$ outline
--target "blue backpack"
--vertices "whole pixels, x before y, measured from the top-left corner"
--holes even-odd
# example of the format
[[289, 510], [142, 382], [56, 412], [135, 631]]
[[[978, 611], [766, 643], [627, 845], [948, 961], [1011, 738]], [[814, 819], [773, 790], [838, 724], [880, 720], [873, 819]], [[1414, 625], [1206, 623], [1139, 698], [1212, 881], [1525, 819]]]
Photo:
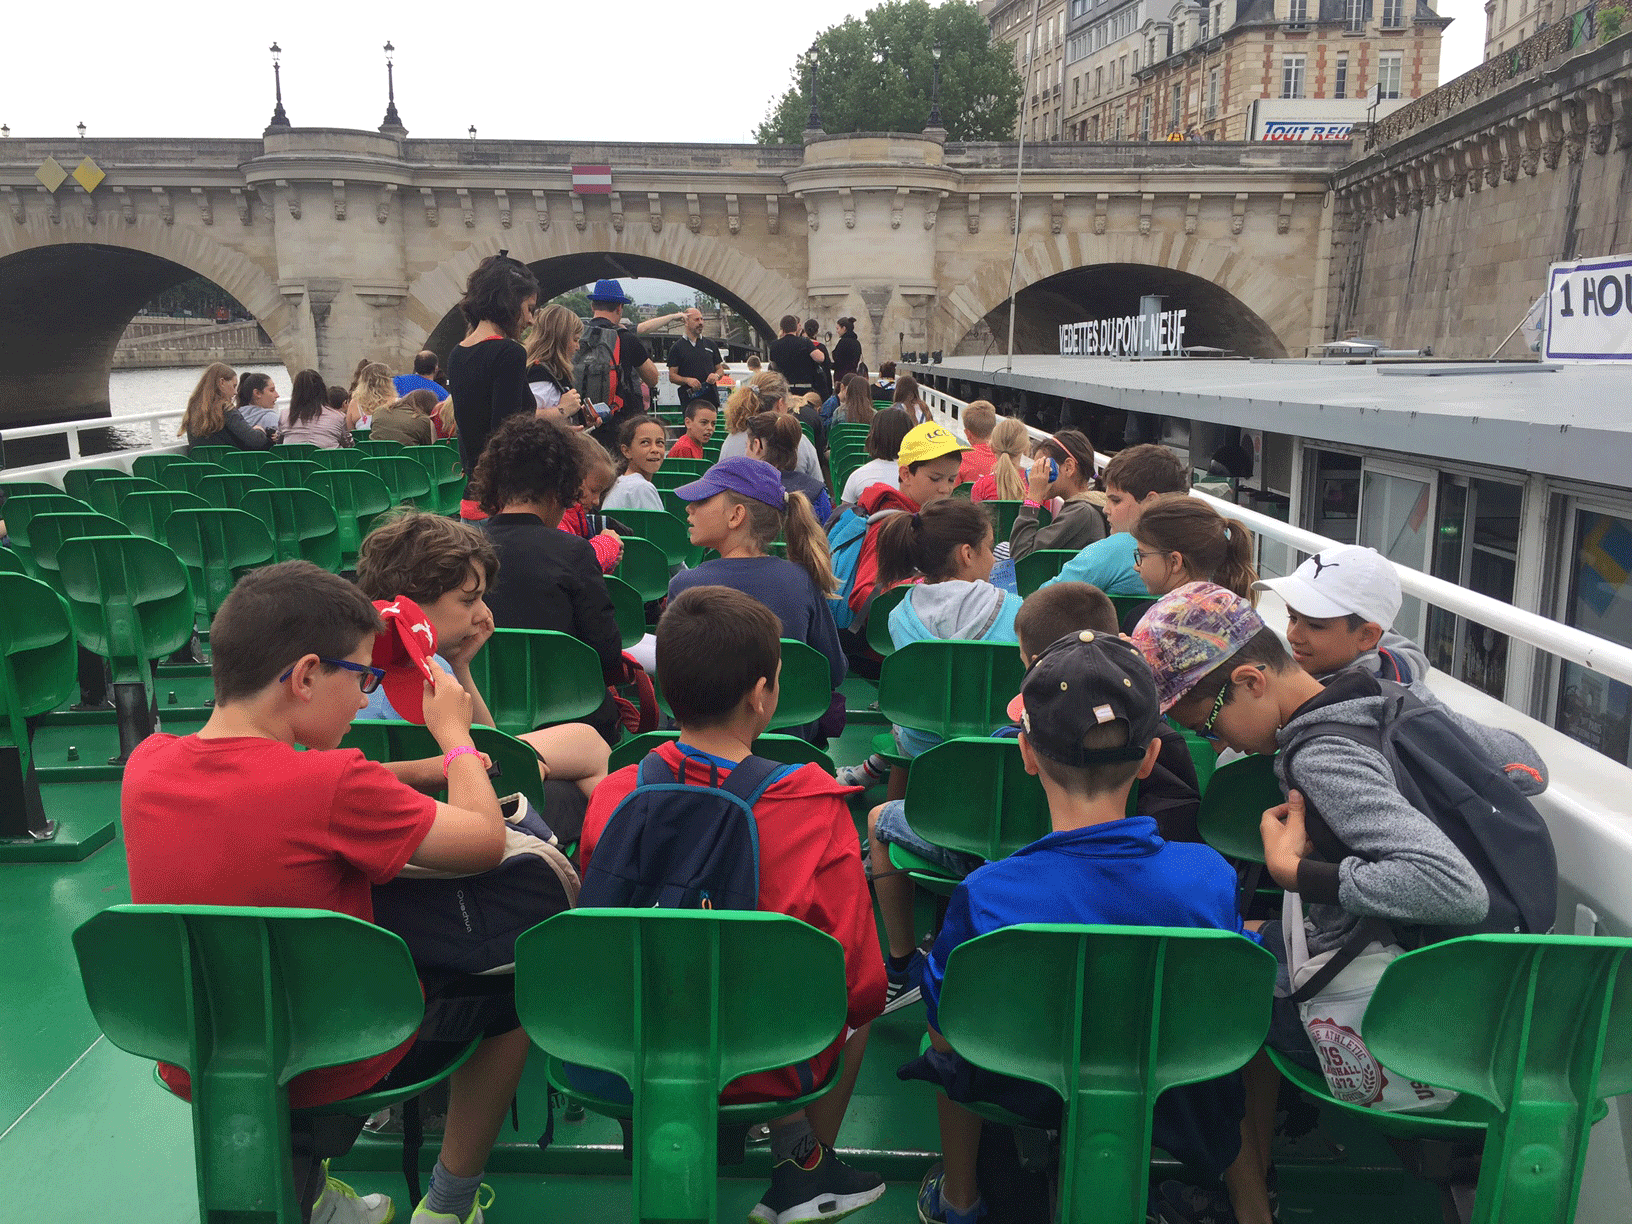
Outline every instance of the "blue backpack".
[[881, 509], [870, 516], [860, 513], [855, 505], [846, 505], [827, 529], [833, 571], [838, 583], [838, 593], [827, 597], [837, 629], [850, 628], [855, 618], [849, 603], [853, 591], [861, 553], [869, 525], [873, 520], [904, 512], [897, 508]]
[[759, 896], [759, 843], [753, 808], [767, 787], [794, 767], [755, 756], [746, 757], [722, 781], [715, 770], [708, 785], [686, 784], [655, 749], [640, 762], [636, 788], [619, 803], [609, 818], [584, 877], [578, 900], [579, 907], [646, 907], [756, 910]]

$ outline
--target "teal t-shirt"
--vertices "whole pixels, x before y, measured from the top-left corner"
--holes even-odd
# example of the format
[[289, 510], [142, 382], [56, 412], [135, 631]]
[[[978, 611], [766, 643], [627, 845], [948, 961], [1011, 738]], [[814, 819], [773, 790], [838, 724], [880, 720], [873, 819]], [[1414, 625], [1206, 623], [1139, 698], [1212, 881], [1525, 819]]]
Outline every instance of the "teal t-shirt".
[[1133, 557], [1137, 544], [1132, 534], [1120, 532], [1086, 546], [1053, 578], [1044, 583], [1044, 587], [1063, 582], [1088, 582], [1108, 595], [1148, 595], [1148, 591], [1133, 564]]

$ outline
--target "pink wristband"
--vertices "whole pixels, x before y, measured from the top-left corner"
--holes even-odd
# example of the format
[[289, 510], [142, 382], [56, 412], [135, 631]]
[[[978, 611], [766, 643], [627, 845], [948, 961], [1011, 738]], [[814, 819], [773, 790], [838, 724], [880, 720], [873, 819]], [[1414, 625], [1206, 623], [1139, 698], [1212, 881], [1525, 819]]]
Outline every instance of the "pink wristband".
[[465, 745], [456, 747], [448, 752], [444, 757], [442, 771], [445, 779], [447, 778], [451, 765], [456, 758], [463, 755], [471, 755], [480, 757], [480, 751], [473, 746]]
[[1040, 509], [1042, 504], [1029, 498], [1025, 498], [1022, 503], [1023, 507], [1028, 507], [1036, 509]]

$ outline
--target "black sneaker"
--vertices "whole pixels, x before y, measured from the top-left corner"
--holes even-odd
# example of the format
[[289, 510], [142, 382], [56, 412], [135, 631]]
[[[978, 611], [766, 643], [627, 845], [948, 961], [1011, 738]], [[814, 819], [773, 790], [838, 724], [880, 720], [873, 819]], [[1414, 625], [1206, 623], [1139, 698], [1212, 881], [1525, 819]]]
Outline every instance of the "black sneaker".
[[921, 950], [915, 949], [911, 954], [908, 964], [897, 974], [886, 966], [887, 988], [883, 1014], [887, 1014], [920, 1001], [922, 976], [927, 959]]
[[770, 1187], [747, 1217], [752, 1224], [806, 1224], [839, 1219], [877, 1200], [885, 1193], [885, 1180], [878, 1175], [854, 1169], [839, 1159], [833, 1149], [825, 1144], [818, 1144], [816, 1165], [807, 1169], [793, 1158], [784, 1159], [773, 1167]]
[[[1161, 1183], [1150, 1196], [1158, 1217], [1166, 1224], [1237, 1224], [1237, 1217], [1223, 1188], [1204, 1188], [1170, 1180]], [[1280, 1222], [1277, 1170], [1271, 1165], [1266, 1186], [1272, 1221]]]

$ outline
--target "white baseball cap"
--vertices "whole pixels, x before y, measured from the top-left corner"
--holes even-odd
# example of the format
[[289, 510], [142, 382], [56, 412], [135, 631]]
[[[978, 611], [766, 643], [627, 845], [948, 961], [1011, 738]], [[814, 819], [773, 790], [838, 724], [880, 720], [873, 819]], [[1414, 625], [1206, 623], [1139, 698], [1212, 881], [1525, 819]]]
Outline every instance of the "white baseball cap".
[[1355, 545], [1345, 545], [1323, 551], [1307, 559], [1291, 576], [1254, 582], [1253, 590], [1275, 592], [1292, 609], [1304, 617], [1323, 620], [1354, 614], [1390, 630], [1401, 608], [1402, 593], [1395, 565], [1371, 548]]

